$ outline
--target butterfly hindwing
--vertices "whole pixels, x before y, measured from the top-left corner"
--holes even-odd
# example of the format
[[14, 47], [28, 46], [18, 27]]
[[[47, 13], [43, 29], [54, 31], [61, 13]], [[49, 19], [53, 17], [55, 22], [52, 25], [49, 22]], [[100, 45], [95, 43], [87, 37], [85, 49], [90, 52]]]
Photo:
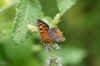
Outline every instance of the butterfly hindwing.
[[50, 28], [48, 32], [48, 37], [51, 37], [48, 39], [58, 41], [64, 41], [64, 37], [62, 36], [62, 32], [60, 32], [60, 30], [56, 28]]

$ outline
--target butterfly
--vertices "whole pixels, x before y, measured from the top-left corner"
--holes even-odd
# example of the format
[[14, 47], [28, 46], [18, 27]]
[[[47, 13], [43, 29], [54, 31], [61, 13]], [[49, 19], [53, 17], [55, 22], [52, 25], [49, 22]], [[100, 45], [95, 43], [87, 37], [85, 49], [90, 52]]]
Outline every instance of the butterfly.
[[59, 42], [57, 41], [61, 42], [64, 41], [64, 37], [63, 37], [62, 33], [58, 28], [50, 27], [49, 26], [45, 21], [38, 19], [37, 22], [38, 27], [40, 34], [41, 42], [47, 44], [45, 43], [55, 42]]

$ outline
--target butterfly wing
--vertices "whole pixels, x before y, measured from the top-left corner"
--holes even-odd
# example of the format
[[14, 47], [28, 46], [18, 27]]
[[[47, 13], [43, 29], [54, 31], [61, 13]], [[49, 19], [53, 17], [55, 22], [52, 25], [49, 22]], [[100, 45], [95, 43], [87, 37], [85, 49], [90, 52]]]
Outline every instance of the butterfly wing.
[[63, 38], [62, 33], [59, 29], [55, 28], [50, 28], [48, 32], [48, 40], [59, 41], [64, 41], [64, 36]]
[[41, 41], [44, 43], [53, 42], [60, 41], [64, 41], [64, 36], [63, 38], [62, 33], [59, 29], [55, 28], [49, 28], [48, 24], [47, 24], [43, 21], [39, 19], [38, 22], [38, 26], [40, 33]]
[[48, 34], [49, 27], [48, 24], [47, 24], [43, 21], [39, 19], [38, 19], [37, 23], [38, 21], [37, 25], [38, 23], [38, 28], [40, 32], [40, 36], [42, 41], [45, 40]]

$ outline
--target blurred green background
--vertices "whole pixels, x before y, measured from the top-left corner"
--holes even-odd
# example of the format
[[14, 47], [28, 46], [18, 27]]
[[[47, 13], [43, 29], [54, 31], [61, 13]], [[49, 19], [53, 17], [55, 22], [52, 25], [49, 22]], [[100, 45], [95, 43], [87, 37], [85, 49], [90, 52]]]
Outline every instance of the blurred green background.
[[[56, 51], [55, 50], [56, 55], [61, 57], [62, 62], [63, 66], [100, 66], [100, 29], [100, 0], [80, 0], [73, 6], [62, 16], [61, 21], [58, 25], [58, 26], [63, 33], [66, 40], [62, 43], [60, 43], [60, 47], [62, 48]], [[22, 43], [24, 44], [18, 44], [14, 41], [10, 39], [12, 32], [14, 19], [16, 12], [16, 0], [0, 0], [0, 66], [45, 66], [46, 61], [48, 56], [41, 44], [40, 42], [39, 35], [36, 33], [33, 34], [30, 32], [27, 40]], [[56, 9], [55, 0], [47, 0], [49, 2], [47, 2], [44, 0], [40, 0], [41, 4], [44, 8], [42, 8], [45, 13], [46, 16], [53, 16], [59, 11]], [[52, 11], [48, 12], [48, 9], [52, 9]], [[50, 5], [47, 7], [46, 5]], [[44, 1], [46, 2], [47, 3], [44, 3]], [[51, 5], [52, 3], [52, 6], [50, 6]]]

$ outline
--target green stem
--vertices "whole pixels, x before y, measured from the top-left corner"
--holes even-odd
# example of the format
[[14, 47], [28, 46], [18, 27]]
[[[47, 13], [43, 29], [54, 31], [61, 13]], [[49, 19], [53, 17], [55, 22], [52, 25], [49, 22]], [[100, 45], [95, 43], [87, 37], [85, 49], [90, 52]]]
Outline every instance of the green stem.
[[60, 57], [56, 56], [50, 56], [49, 55], [48, 60], [47, 66], [62, 66], [61, 62]]
[[[56, 56], [53, 51], [53, 49], [52, 50], [52, 51], [47, 53], [49, 53], [47, 64], [47, 66], [62, 66], [61, 62], [60, 57]], [[51, 46], [52, 45], [48, 45], [48, 48], [50, 48], [59, 49], [57, 48], [59, 46], [54, 44]], [[57, 46], [57, 47], [54, 48], [54, 45]]]

